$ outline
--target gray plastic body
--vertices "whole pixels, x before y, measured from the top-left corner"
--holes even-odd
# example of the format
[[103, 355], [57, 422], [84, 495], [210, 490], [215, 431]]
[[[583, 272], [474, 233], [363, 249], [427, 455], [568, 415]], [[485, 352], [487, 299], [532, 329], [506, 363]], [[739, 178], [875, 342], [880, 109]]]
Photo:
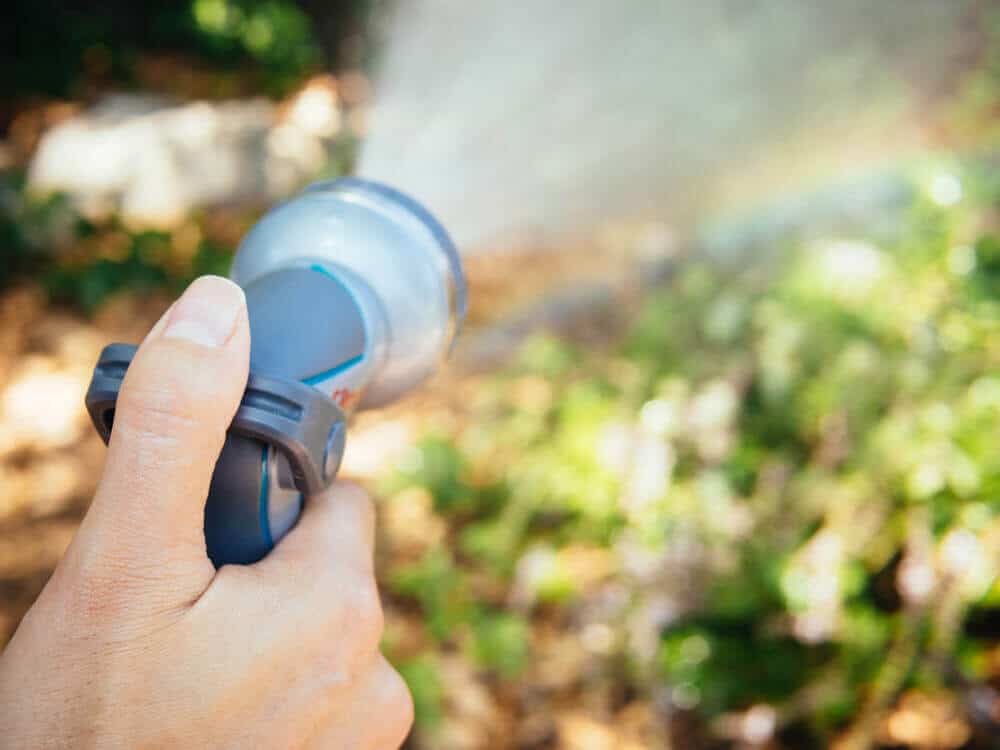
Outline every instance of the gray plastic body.
[[[442, 226], [419, 203], [387, 186], [352, 178], [315, 184], [295, 198], [272, 209], [250, 230], [235, 256], [230, 277], [246, 289], [252, 344], [251, 371], [299, 380], [330, 396], [346, 413], [391, 402], [433, 373], [450, 350], [466, 312], [466, 284], [458, 252]], [[225, 549], [215, 562], [256, 560], [294, 525], [305, 499], [289, 482], [282, 454], [265, 446], [243, 447], [233, 435], [227, 442], [227, 462], [220, 462], [206, 512], [206, 535], [213, 550]], [[236, 498], [256, 498], [256, 509], [235, 508]], [[259, 465], [257, 485], [249, 481], [251, 463]], [[228, 520], [239, 516], [245, 535]], [[239, 466], [230, 478], [229, 466]]]
[[[276, 270], [253, 281], [245, 288], [251, 334], [250, 368], [252, 373], [307, 385], [340, 406], [351, 406], [350, 389], [333, 383], [355, 384], [370, 365], [364, 318], [355, 298], [342, 282], [321, 267], [294, 267]], [[304, 493], [280, 446], [230, 431], [213, 479], [206, 510], [205, 531], [210, 555], [216, 564], [253, 562], [261, 557], [292, 528], [301, 511]], [[346, 436], [342, 423], [323, 436], [324, 475], [332, 481], [340, 461]]]
[[[260, 558], [273, 544], [272, 525], [286, 521], [290, 527], [300, 509], [302, 495], [322, 491], [336, 475], [343, 454], [346, 423], [344, 412], [325, 394], [299, 381], [250, 372], [242, 400], [227, 434], [225, 445], [214, 475], [206, 511], [206, 536], [209, 555], [218, 562], [245, 562]], [[102, 351], [86, 395], [86, 406], [97, 431], [105, 441], [110, 440], [119, 391], [137, 346], [113, 343]], [[268, 492], [271, 473], [286, 494]], [[258, 503], [246, 502], [252, 492]], [[294, 498], [298, 503], [285, 502], [285, 498]]]

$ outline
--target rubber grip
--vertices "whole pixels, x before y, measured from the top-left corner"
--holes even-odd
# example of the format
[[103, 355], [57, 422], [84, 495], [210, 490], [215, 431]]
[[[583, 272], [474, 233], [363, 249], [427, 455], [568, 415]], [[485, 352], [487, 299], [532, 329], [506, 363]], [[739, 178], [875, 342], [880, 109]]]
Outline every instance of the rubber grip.
[[[322, 491], [332, 482], [339, 467], [344, 445], [345, 415], [333, 400], [315, 388], [295, 381], [258, 375], [251, 372], [239, 407], [229, 428], [230, 432], [273, 445], [285, 455], [291, 468], [293, 482], [299, 491], [307, 495]], [[102, 351], [86, 396], [86, 406], [95, 427], [106, 444], [110, 437], [119, 390], [137, 346], [125, 344], [111, 344]]]

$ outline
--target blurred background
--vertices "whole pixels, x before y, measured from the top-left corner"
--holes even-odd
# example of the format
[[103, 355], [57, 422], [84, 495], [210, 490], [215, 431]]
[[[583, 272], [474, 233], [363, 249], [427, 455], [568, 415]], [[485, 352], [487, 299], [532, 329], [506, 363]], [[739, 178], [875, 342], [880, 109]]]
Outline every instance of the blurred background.
[[986, 0], [700, 0], [538, 2], [337, 0], [15, 0], [4, 5], [0, 44], [0, 643], [5, 642], [46, 581], [87, 507], [105, 454], [83, 411], [83, 395], [100, 347], [112, 341], [137, 341], [190, 279], [225, 271], [238, 240], [264, 208], [315, 179], [353, 172], [394, 183], [430, 206], [454, 233], [466, 259], [472, 302], [469, 323], [449, 369], [401, 404], [356, 418], [343, 471], [366, 483], [379, 500], [378, 565], [388, 619], [384, 649], [409, 682], [418, 711], [410, 748], [628, 750], [651, 748], [1000, 748], [1000, 4]]

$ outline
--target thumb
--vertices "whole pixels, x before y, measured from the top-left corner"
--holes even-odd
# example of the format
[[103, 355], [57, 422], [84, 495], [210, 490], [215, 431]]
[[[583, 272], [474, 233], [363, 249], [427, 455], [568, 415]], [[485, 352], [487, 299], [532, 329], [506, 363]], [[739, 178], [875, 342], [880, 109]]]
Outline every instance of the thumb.
[[190, 581], [195, 588], [206, 585], [214, 572], [205, 552], [203, 516], [210, 480], [228, 428], [239, 404], [247, 381], [250, 341], [245, 300], [242, 289], [224, 278], [208, 276], [196, 280], [150, 331], [131, 362], [119, 394], [103, 477], [74, 547], [87, 547], [89, 560], [110, 561], [115, 569], [142, 577], [170, 576], [176, 586], [188, 570], [200, 581]]

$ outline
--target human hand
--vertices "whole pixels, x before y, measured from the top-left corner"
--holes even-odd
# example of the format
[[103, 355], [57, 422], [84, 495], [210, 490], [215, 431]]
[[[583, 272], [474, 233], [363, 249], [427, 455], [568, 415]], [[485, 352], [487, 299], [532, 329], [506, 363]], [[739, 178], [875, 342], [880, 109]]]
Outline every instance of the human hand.
[[412, 723], [412, 702], [404, 683], [379, 652], [382, 616], [373, 570], [373, 510], [362, 490], [342, 483], [308, 502], [299, 523], [262, 562], [214, 569], [205, 552], [203, 512], [211, 475], [246, 382], [250, 342], [243, 291], [227, 280], [208, 276], [196, 281], [152, 329], [130, 366], [120, 395], [104, 473], [87, 516], [58, 567], [0, 659], [0, 745], [22, 748], [104, 747], [397, 748]]

